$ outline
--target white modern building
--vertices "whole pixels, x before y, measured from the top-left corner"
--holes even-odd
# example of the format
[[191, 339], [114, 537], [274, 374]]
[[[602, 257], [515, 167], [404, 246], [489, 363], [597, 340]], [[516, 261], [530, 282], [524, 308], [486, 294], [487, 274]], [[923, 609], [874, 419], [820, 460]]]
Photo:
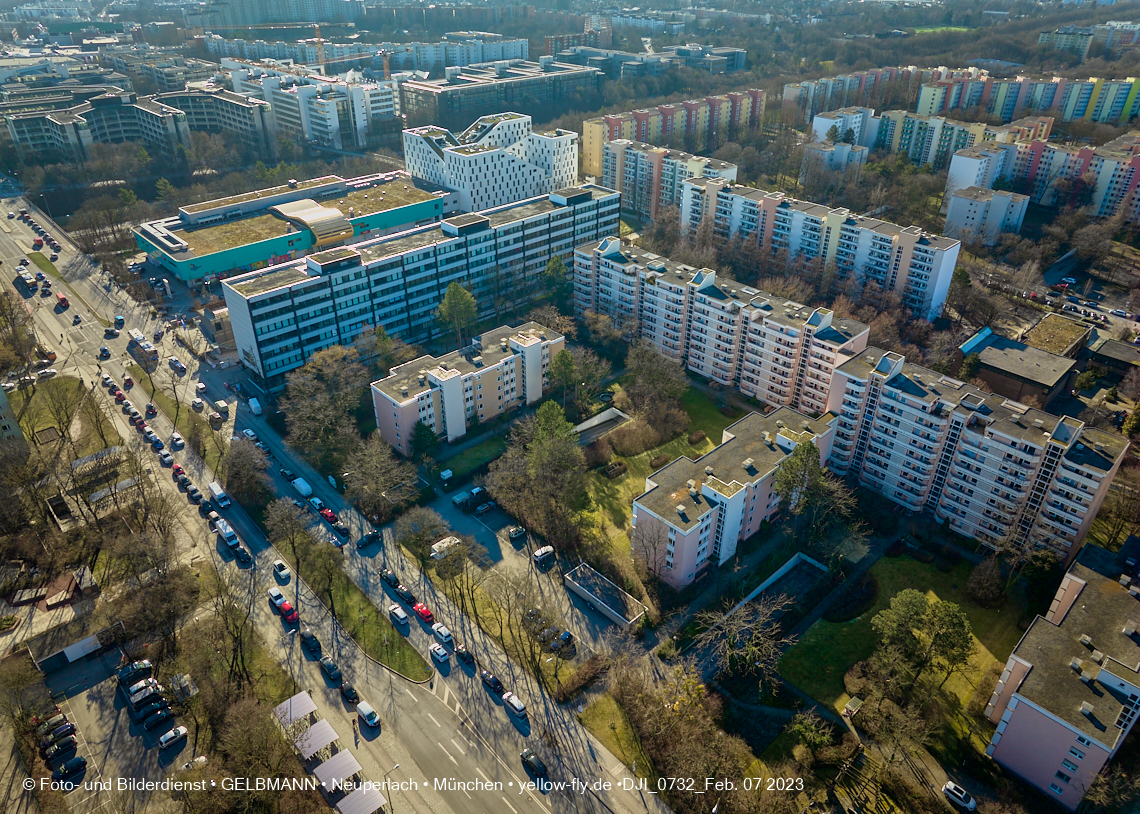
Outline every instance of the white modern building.
[[615, 237], [577, 247], [573, 257], [575, 313], [580, 319], [589, 311], [607, 316], [631, 338], [648, 339], [663, 355], [682, 360], [688, 369], [723, 386], [738, 388], [742, 393], [772, 405], [786, 406], [815, 416], [825, 412], [834, 369], [867, 346], [868, 326], [852, 319], [836, 318], [829, 309], [807, 306], [730, 281], [719, 280], [712, 270], [694, 268], [633, 247], [623, 247]]
[[692, 155], [688, 153], [622, 139], [605, 143], [603, 150], [602, 185], [622, 193], [623, 210], [646, 220], [655, 220], [659, 210], [665, 207], [679, 207], [681, 200], [683, 181], [695, 177], [722, 178], [733, 182], [737, 177], [737, 165], [719, 160]]
[[849, 132], [853, 137], [849, 143], [870, 148], [874, 147], [878, 138], [879, 119], [872, 108], [862, 107], [848, 107], [833, 111], [820, 113], [813, 117], [811, 135], [815, 142], [828, 141], [832, 126], [836, 131], [839, 139], [845, 140]]
[[303, 365], [312, 354], [333, 345], [348, 345], [372, 327], [382, 327], [388, 334], [412, 341], [429, 338], [440, 331], [434, 315], [450, 282], [458, 282], [475, 295], [481, 321], [529, 303], [548, 261], [557, 255], [569, 263], [575, 245], [619, 232], [620, 196], [616, 192], [592, 185], [569, 188], [500, 208], [448, 218], [441, 223], [312, 254], [307, 257], [223, 280], [223, 289], [240, 361], [273, 388], [283, 386], [285, 374]]
[[1079, 550], [1129, 445], [1122, 437], [1095, 429], [1072, 417], [1051, 415], [908, 362], [901, 355], [869, 346], [863, 352], [836, 368], [826, 406], [838, 418], [828, 466], [835, 473], [857, 478], [860, 483], [912, 511], [927, 511], [957, 532], [988, 544], [1041, 545], [1055, 549], [1067, 564]]
[[482, 116], [463, 132], [456, 135], [441, 127], [432, 126], [403, 130], [403, 143], [406, 168], [412, 176], [458, 192], [461, 209], [477, 211], [507, 204], [572, 186], [577, 182], [578, 134], [568, 130], [533, 132], [530, 116], [514, 113]]
[[1019, 233], [1027, 210], [1028, 196], [1007, 191], [996, 191], [979, 187], [970, 187], [965, 189], [955, 190], [948, 196], [947, 218], [943, 234], [961, 240], [978, 239], [985, 245], [995, 245], [1002, 233]]
[[805, 145], [801, 168], [801, 183], [810, 178], [813, 173], [820, 171], [836, 174], [846, 174], [849, 170], [857, 176], [866, 162], [869, 151], [866, 147], [842, 142], [825, 141]]
[[398, 84], [395, 80], [367, 82], [350, 82], [291, 67], [249, 63], [239, 60], [224, 58], [221, 62], [223, 69], [228, 71], [234, 92], [270, 103], [277, 133], [303, 144], [310, 143], [336, 149], [362, 149], [374, 145], [378, 137], [398, 131]]
[[917, 317], [933, 320], [940, 316], [960, 248], [960, 241], [927, 233], [917, 226], [904, 227], [874, 218], [859, 216], [843, 208], [833, 208], [788, 197], [783, 193], [765, 191], [736, 185], [717, 179], [694, 178], [685, 182], [680, 219], [683, 227], [695, 231], [707, 217], [713, 220], [715, 233], [725, 239], [740, 234], [775, 252], [785, 250], [789, 256], [821, 257], [827, 263], [835, 263], [839, 280], [854, 278], [863, 283], [880, 285], [884, 290], [896, 292]]
[[564, 338], [554, 330], [532, 321], [516, 328], [502, 326], [474, 337], [469, 346], [440, 357], [425, 355], [392, 369], [388, 376], [370, 385], [378, 431], [383, 439], [404, 457], [411, 454], [411, 429], [421, 420], [440, 437], [450, 442], [463, 437], [469, 424], [482, 423], [522, 406], [536, 403], [549, 389], [548, 369], [552, 359], [564, 346]]

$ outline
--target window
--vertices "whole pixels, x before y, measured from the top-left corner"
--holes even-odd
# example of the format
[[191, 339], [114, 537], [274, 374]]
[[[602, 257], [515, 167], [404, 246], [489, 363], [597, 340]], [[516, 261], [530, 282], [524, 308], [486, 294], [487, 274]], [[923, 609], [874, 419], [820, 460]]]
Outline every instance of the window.
[[1093, 744], [1091, 740], [1083, 736], [1078, 736], [1077, 740], [1080, 744], [1091, 747]]
[[1051, 782], [1049, 789], [1059, 795], [1063, 794], [1064, 789], [1056, 784]]
[[1063, 760], [1063, 767], [1068, 770], [1074, 772], [1078, 770], [1078, 766], [1072, 762], [1068, 760]]
[[1074, 748], [1070, 748], [1069, 753], [1071, 755], [1079, 760], [1083, 760], [1085, 754], [1082, 752]]
[[1071, 780], [1071, 776], [1059, 770], [1055, 774], [1056, 777], [1066, 783], [1069, 783]]

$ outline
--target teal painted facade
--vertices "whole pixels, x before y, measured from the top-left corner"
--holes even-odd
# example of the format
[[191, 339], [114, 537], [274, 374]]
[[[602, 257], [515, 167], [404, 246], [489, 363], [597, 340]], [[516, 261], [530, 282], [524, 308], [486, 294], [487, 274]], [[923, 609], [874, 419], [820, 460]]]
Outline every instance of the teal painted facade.
[[[301, 230], [202, 256], [187, 257], [183, 259], [156, 246], [136, 231], [134, 235], [136, 243], [141, 250], [146, 252], [150, 260], [171, 276], [186, 282], [198, 281], [205, 278], [228, 277], [296, 259], [310, 252], [313, 247], [313, 235], [307, 230]], [[354, 232], [354, 238], [378, 236], [428, 223], [439, 222], [443, 217], [443, 202], [436, 198], [350, 219]], [[339, 209], [336, 201], [329, 201], [326, 205]], [[332, 248], [326, 244], [321, 250]]]

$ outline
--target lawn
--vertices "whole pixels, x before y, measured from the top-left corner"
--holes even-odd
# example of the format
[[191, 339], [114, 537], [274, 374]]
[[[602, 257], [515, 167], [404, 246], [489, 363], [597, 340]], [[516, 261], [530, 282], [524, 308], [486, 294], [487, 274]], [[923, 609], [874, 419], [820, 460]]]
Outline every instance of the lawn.
[[656, 775], [648, 755], [645, 751], [624, 712], [613, 697], [606, 693], [598, 697], [588, 705], [582, 713], [577, 716], [580, 723], [629, 769], [636, 763], [638, 776], [653, 779]]
[[[35, 444], [34, 433], [50, 427], [59, 428], [60, 424], [53, 415], [53, 407], [66, 408], [66, 422], [69, 428], [75, 429], [75, 415], [87, 390], [81, 385], [79, 380], [70, 376], [58, 376], [38, 383], [33, 387], [14, 391], [8, 394], [9, 403], [29, 444]], [[79, 418], [79, 435], [76, 445], [79, 458], [106, 448], [98, 429], [88, 426], [86, 417]], [[102, 428], [101, 432], [113, 445], [120, 437], [108, 417], [101, 409], [98, 414]], [[61, 401], [58, 397], [70, 388], [71, 394]]]
[[[696, 458], [712, 450], [720, 441], [723, 430], [743, 416], [729, 417], [721, 413], [716, 403], [699, 391], [691, 388], [680, 401], [691, 420], [688, 430], [680, 436], [647, 452], [632, 457], [614, 456], [616, 460], [624, 461], [628, 468], [626, 473], [611, 481], [599, 471], [591, 474], [589, 486], [599, 526], [609, 537], [615, 548], [629, 552], [630, 544], [626, 531], [630, 522], [632, 499], [644, 492], [645, 479], [655, 469], [650, 466], [650, 460], [660, 455], [668, 455], [672, 460], [682, 456]], [[693, 446], [688, 443], [688, 435], [699, 430], [706, 434], [706, 438]]]
[[54, 263], [41, 253], [36, 251], [30, 251], [27, 255], [28, 259], [42, 271], [64, 285], [69, 292], [68, 297], [83, 303], [87, 309], [105, 328], [112, 324], [89, 305], [86, 301], [60, 274]]
[[206, 448], [205, 463], [211, 471], [217, 471], [223, 452], [212, 438], [214, 434], [207, 421], [187, 404], [176, 404], [174, 399], [160, 387], [154, 387], [145, 372], [136, 364], [129, 366], [129, 372], [135, 382], [135, 386], [141, 388], [155, 405], [160, 410], [174, 423], [178, 432], [188, 439], [191, 437], [191, 428], [195, 422], [202, 424], [202, 437], [206, 439]]
[[1009, 601], [1002, 609], [992, 610], [978, 607], [965, 594], [963, 590], [973, 564], [963, 560], [947, 573], [940, 572], [933, 564], [923, 564], [906, 556], [895, 558], [883, 558], [871, 570], [879, 585], [879, 595], [871, 609], [856, 619], [845, 623], [816, 622], [782, 660], [780, 670], [786, 680], [839, 713], [849, 699], [842, 678], [851, 665], [870, 656], [879, 640], [870, 623], [873, 616], [888, 606], [891, 598], [906, 587], [922, 590], [930, 597], [959, 604], [970, 620], [977, 650], [971, 661], [971, 669], [964, 674], [955, 674], [947, 682], [943, 690], [957, 701], [957, 708], [947, 711], [948, 731], [942, 734], [948, 743], [966, 737], [972, 740], [975, 749], [984, 750], [989, 735], [964, 713], [966, 704], [978, 683], [994, 661], [1004, 663], [1022, 635], [1017, 624], [1023, 612], [1021, 602]]
[[503, 454], [508, 446], [505, 438], [501, 436], [495, 436], [466, 449], [455, 456], [440, 462], [440, 468], [449, 469], [453, 472], [453, 479], [460, 480], [476, 470], [494, 460]]
[[949, 25], [951, 26], [930, 26], [915, 28], [915, 33], [918, 34], [944, 32], [955, 32], [970, 31], [968, 27]]

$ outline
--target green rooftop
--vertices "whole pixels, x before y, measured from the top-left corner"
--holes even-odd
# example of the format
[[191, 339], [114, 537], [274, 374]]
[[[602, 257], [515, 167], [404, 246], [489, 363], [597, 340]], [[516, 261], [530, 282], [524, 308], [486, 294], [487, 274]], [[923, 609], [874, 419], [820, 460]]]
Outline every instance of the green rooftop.
[[265, 189], [252, 191], [224, 198], [207, 201], [182, 207], [187, 213], [195, 213], [229, 205], [238, 205], [259, 198], [269, 197], [295, 190], [300, 190], [337, 182], [343, 180], [335, 174], [318, 178], [299, 181], [293, 186], [287, 184]]
[[172, 232], [187, 243], [193, 256], [200, 257], [254, 243], [296, 231], [285, 221], [271, 214], [263, 214], [252, 217], [190, 230], [180, 229]]
[[313, 277], [301, 267], [292, 266], [265, 273], [261, 275], [232, 285], [233, 289], [245, 297], [252, 297], [275, 289], [304, 281]]

